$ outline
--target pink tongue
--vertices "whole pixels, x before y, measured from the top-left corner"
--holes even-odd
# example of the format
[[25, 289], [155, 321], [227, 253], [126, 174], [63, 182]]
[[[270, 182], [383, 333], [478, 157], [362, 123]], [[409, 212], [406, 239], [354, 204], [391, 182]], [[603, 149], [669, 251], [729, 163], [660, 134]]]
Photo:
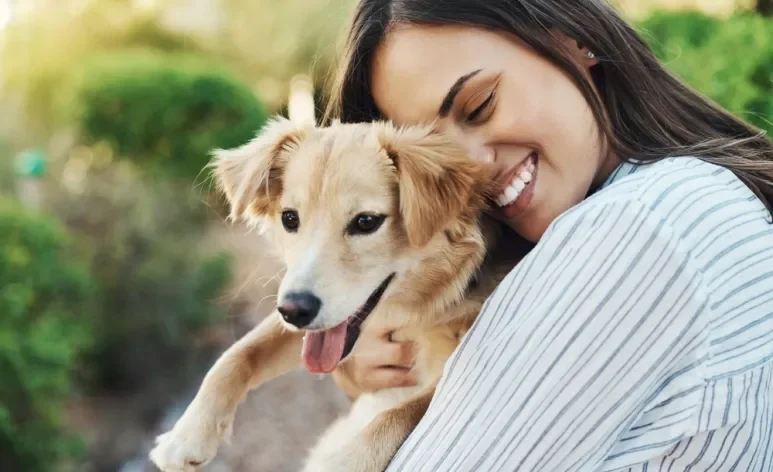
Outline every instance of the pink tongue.
[[302, 361], [305, 368], [312, 373], [329, 373], [335, 370], [341, 359], [345, 346], [348, 323], [346, 321], [333, 328], [319, 332], [310, 332], [305, 335], [302, 350]]

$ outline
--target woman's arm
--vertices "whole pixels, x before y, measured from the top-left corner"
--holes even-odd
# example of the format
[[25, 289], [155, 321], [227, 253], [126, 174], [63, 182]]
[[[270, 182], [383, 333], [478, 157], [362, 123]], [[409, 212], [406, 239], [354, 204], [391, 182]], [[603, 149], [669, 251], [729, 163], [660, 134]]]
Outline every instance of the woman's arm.
[[[596, 471], [620, 438], [676, 370], [703, 360], [706, 331], [706, 296], [700, 275], [672, 229], [640, 202], [632, 201], [581, 205], [560, 219], [546, 234], [529, 256], [510, 274], [488, 301], [478, 320], [446, 366], [446, 373], [426, 415], [395, 457], [388, 471], [499, 471], [541, 472]], [[701, 375], [692, 375], [687, 381], [702, 382]], [[691, 424], [676, 424], [674, 428], [691, 428]]]

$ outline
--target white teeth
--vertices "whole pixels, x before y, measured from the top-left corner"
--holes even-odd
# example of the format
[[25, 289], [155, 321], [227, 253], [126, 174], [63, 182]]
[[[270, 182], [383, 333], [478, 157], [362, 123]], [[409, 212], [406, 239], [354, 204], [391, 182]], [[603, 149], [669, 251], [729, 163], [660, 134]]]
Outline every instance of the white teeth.
[[519, 194], [519, 190], [511, 185], [506, 188], [504, 194], [508, 202], [515, 200], [518, 196]]
[[536, 168], [533, 156], [529, 161], [513, 178], [510, 185], [508, 185], [500, 195], [496, 197], [497, 204], [502, 207], [506, 206], [512, 203], [518, 198], [520, 194], [532, 180], [534, 176], [534, 172]]

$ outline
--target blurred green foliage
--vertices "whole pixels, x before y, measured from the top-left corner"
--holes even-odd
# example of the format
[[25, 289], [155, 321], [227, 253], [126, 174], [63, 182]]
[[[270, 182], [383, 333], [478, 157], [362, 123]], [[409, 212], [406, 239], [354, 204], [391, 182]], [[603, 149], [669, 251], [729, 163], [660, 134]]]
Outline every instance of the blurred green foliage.
[[310, 75], [318, 91], [327, 92], [327, 86], [334, 74], [337, 61], [346, 31], [346, 27], [356, 4], [356, 0], [284, 0], [280, 1], [262, 0], [221, 0], [225, 13], [225, 20], [213, 52], [218, 58], [222, 58], [250, 83], [254, 83], [260, 95], [272, 110], [278, 110], [286, 102], [292, 77], [298, 74]]
[[699, 91], [747, 121], [773, 134], [773, 19], [751, 14], [737, 14], [727, 19], [717, 18], [694, 12], [657, 12], [639, 24], [645, 37], [657, 54], [673, 72]]
[[71, 240], [60, 226], [41, 216], [30, 214], [16, 201], [0, 198], [0, 469], [8, 471], [35, 471], [62, 470], [62, 462], [77, 458], [83, 453], [82, 443], [68, 433], [62, 424], [63, 407], [73, 387], [72, 376], [80, 356], [88, 346], [90, 338], [88, 317], [95, 284], [86, 267], [74, 259]]
[[658, 56], [665, 59], [673, 59], [686, 48], [691, 49], [700, 48], [708, 42], [722, 25], [722, 21], [715, 17], [692, 11], [683, 11], [671, 12], [657, 11], [638, 24], [644, 33], [645, 40], [649, 40], [650, 45]]
[[0, 195], [9, 193], [13, 190], [14, 177], [13, 166], [14, 162], [10, 143], [0, 135]]
[[[43, 137], [58, 127], [68, 126], [72, 102], [68, 99], [72, 76], [95, 56], [122, 52], [127, 48], [151, 49], [168, 53], [188, 53], [216, 59], [233, 71], [239, 79], [258, 94], [271, 112], [279, 110], [286, 101], [290, 79], [298, 74], [310, 74], [319, 89], [323, 89], [334, 69], [342, 32], [356, 2], [352, 0], [285, 0], [281, 1], [225, 0], [219, 2], [222, 8], [211, 15], [218, 18], [216, 31], [197, 31], [195, 27], [168, 28], [162, 17], [163, 8], [143, 10], [133, 0], [104, 0], [84, 2], [62, 2], [50, 0], [51, 6], [32, 13], [3, 31], [0, 46], [0, 89], [5, 88], [23, 99], [26, 124], [24, 132]], [[180, 2], [165, 0], [158, 3], [173, 9]]]
[[175, 376], [172, 372], [183, 373], [185, 363], [195, 350], [191, 345], [192, 340], [205, 329], [222, 321], [224, 313], [220, 298], [230, 279], [230, 256], [212, 250], [202, 241], [206, 220], [200, 196], [191, 191], [190, 185], [179, 185], [171, 181], [148, 179], [134, 167], [123, 161], [93, 162], [76, 191], [51, 189], [52, 210], [65, 224], [84, 249], [84, 256], [98, 285], [98, 305], [93, 315], [94, 342], [87, 356], [85, 365], [87, 385], [95, 389], [128, 391]]
[[267, 119], [267, 111], [248, 87], [224, 70], [199, 57], [146, 50], [135, 50], [94, 57], [80, 69], [75, 87], [77, 114], [75, 122], [87, 142], [105, 141], [113, 147], [117, 155], [130, 159], [148, 174], [185, 177], [192, 181], [210, 160], [212, 149], [237, 147], [251, 139]]
[[151, 13], [138, 12], [128, 0], [100, 0], [93, 2], [58, 2], [50, 8], [43, 8], [30, 14], [3, 30], [0, 45], [0, 89], [17, 96], [24, 104], [24, 134], [31, 134], [33, 138], [46, 137], [58, 128], [70, 126], [71, 112], [70, 88], [72, 76], [93, 56], [122, 50], [126, 48], [145, 48], [167, 52], [200, 52], [204, 50], [195, 39], [170, 31], [159, 23], [158, 18]]

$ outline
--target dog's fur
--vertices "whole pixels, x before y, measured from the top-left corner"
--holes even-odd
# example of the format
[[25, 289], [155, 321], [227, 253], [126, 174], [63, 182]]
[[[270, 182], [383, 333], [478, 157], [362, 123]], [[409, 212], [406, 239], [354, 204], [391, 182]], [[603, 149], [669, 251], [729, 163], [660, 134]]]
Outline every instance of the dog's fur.
[[[213, 164], [216, 179], [230, 203], [232, 220], [246, 219], [268, 232], [288, 270], [279, 288], [279, 300], [292, 289], [312, 292], [322, 300], [322, 308], [308, 329], [330, 329], [354, 314], [379, 284], [392, 273], [396, 275], [367, 321], [369, 330], [385, 324], [404, 326], [394, 337], [416, 342], [418, 387], [389, 389], [358, 397], [349, 414], [334, 424], [312, 451], [304, 469], [309, 472], [382, 471], [426, 411], [446, 361], [473, 322], [486, 298], [526, 251], [516, 243], [500, 244], [501, 225], [482, 215], [488, 186], [485, 169], [468, 158], [462, 148], [428, 127], [397, 128], [390, 124], [335, 124], [324, 128], [297, 125], [277, 118], [256, 139], [241, 148], [217, 152]], [[251, 389], [299, 366], [303, 332], [287, 325], [276, 312], [224, 353], [207, 375], [195, 399], [171, 431], [159, 437], [157, 446], [151, 453], [152, 461], [163, 471], [191, 471], [214, 457], [221, 441], [229, 436], [236, 408]], [[347, 236], [345, 229], [353, 217], [363, 212], [388, 215], [379, 231], [366, 235]], [[297, 209], [301, 225], [296, 233], [287, 233], [279, 219], [285, 208]]]

